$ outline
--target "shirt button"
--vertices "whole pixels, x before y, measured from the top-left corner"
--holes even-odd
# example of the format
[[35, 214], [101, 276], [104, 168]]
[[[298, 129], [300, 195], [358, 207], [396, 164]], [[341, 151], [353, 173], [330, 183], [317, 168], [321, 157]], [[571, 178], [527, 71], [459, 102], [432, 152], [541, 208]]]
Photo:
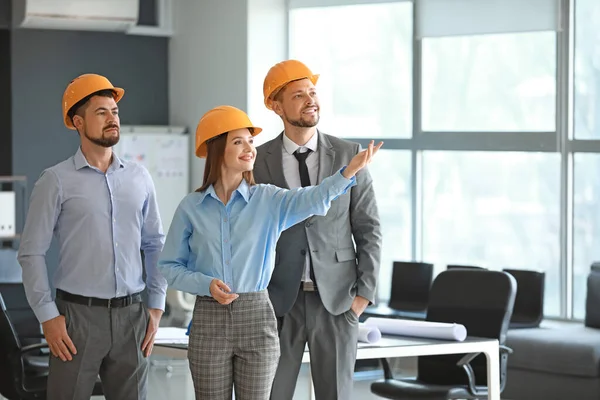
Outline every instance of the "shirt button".
[[115, 247], [118, 247], [118, 243], [115, 243]]
[[224, 222], [227, 222], [229, 220], [226, 218], [224, 218]]
[[228, 239], [224, 239], [224, 243], [228, 243]]
[[230, 260], [226, 260], [226, 264], [229, 264], [230, 262]]

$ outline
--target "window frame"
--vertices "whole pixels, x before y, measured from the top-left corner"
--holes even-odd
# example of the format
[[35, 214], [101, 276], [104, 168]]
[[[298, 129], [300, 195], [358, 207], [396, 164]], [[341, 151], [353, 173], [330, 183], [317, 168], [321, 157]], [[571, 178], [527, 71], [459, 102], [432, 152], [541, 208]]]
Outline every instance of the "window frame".
[[[412, 260], [422, 260], [423, 226], [423, 181], [423, 151], [431, 150], [450, 151], [488, 151], [551, 152], [560, 154], [560, 261], [558, 266], [560, 278], [560, 314], [548, 319], [573, 320], [573, 269], [574, 257], [573, 253], [574, 213], [573, 207], [574, 185], [574, 157], [576, 153], [600, 153], [600, 139], [574, 139], [573, 106], [574, 88], [573, 63], [576, 50], [574, 38], [575, 15], [575, 0], [558, 0], [559, 18], [556, 33], [556, 64], [555, 131], [541, 132], [485, 132], [423, 131], [421, 124], [422, 114], [422, 40], [418, 38], [417, 25], [415, 21], [419, 21], [418, 8], [413, 4], [412, 89], [413, 134], [411, 138], [346, 138], [364, 146], [368, 145], [370, 140], [384, 140], [386, 150], [411, 151], [411, 250]], [[288, 15], [293, 8], [405, 2], [408, 0], [288, 0]]]

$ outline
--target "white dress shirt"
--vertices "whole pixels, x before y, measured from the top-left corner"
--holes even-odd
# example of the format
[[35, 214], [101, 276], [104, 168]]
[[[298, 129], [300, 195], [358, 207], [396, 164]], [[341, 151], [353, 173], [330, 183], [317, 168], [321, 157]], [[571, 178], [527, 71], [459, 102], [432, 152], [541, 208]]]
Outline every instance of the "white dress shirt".
[[[291, 140], [284, 132], [283, 139], [282, 154], [283, 174], [290, 189], [301, 187], [301, 182], [299, 170], [299, 163], [294, 154], [297, 149], [300, 154], [312, 149], [312, 153], [307, 157], [306, 162], [309, 174], [311, 185], [317, 184], [319, 166], [318, 147], [318, 133], [316, 132], [308, 141], [305, 145], [300, 146]], [[310, 252], [306, 252], [305, 267], [303, 281], [310, 282]]]

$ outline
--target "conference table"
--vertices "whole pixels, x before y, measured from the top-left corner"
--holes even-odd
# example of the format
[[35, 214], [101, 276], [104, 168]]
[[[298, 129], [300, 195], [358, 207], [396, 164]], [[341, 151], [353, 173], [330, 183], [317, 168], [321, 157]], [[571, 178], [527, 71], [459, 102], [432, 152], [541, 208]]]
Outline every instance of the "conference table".
[[[357, 348], [357, 359], [368, 359], [391, 358], [470, 353], [484, 353], [487, 359], [487, 376], [489, 400], [500, 400], [499, 340], [469, 337], [462, 341], [457, 341], [430, 339], [414, 337], [384, 335], [379, 341], [373, 344], [359, 342]], [[177, 328], [164, 328], [160, 327], [156, 339], [153, 354], [165, 356], [171, 358], [187, 358], [187, 337], [185, 329]], [[310, 355], [306, 349], [301, 362], [310, 364]], [[309, 379], [311, 399], [313, 398], [312, 383], [309, 373]]]

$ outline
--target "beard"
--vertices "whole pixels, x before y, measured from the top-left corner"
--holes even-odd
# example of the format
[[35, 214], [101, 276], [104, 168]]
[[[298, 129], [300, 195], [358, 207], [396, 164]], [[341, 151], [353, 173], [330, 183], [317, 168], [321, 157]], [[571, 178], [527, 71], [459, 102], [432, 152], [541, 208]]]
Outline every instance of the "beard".
[[302, 113], [299, 119], [290, 119], [287, 115], [283, 114], [285, 119], [290, 125], [301, 128], [311, 128], [317, 125], [320, 119], [319, 110], [317, 110], [316, 114], [316, 118], [308, 120], [303, 118]]
[[[98, 138], [99, 137], [92, 137], [88, 135], [87, 130], [83, 132], [85, 136], [90, 142], [102, 147], [109, 148], [115, 146], [119, 141], [120, 137], [120, 133], [118, 132], [119, 128], [115, 125], [107, 127], [103, 130], [102, 136]], [[117, 136], [106, 137], [104, 133], [106, 129], [114, 129], [115, 127], [117, 130]]]

